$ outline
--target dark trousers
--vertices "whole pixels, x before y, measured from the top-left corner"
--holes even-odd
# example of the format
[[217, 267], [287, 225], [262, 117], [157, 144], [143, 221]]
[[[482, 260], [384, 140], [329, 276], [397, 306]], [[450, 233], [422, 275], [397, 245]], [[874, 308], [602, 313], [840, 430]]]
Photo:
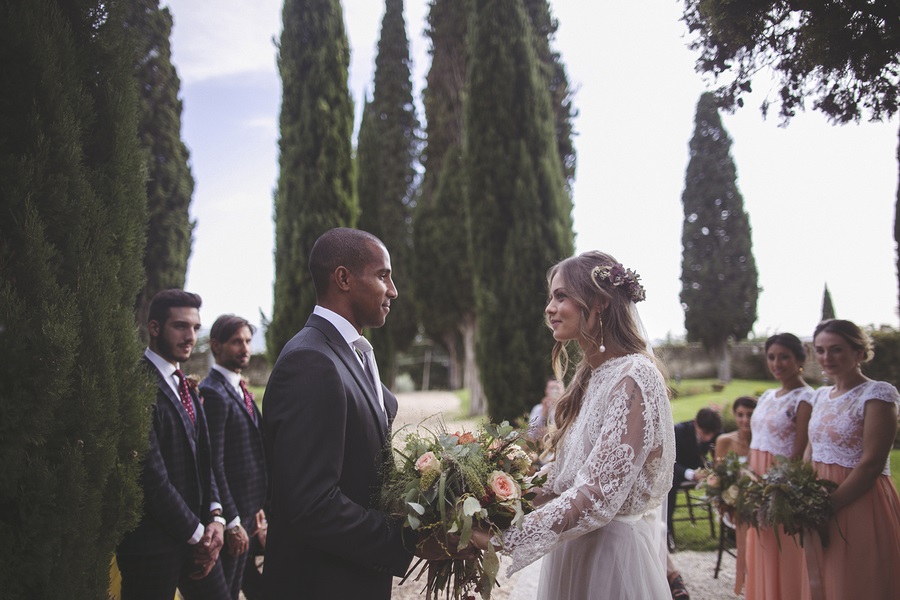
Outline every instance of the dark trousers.
[[245, 566], [250, 552], [246, 552], [236, 557], [229, 554], [226, 547], [223, 547], [219, 560], [223, 571], [226, 584], [230, 594], [229, 597], [233, 600], [239, 600]]
[[121, 600], [173, 600], [177, 587], [186, 600], [226, 600], [229, 596], [220, 559], [205, 578], [199, 580], [191, 579], [190, 574], [194, 571], [193, 550], [187, 543], [184, 549], [177, 552], [154, 555], [117, 555], [117, 563], [122, 577]]

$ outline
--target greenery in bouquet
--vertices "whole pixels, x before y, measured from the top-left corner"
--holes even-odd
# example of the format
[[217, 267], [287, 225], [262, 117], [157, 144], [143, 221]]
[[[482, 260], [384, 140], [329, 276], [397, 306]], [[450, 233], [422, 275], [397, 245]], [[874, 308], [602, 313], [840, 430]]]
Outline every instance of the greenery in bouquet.
[[766, 474], [764, 480], [763, 499], [760, 509], [760, 519], [761, 523], [774, 529], [780, 549], [780, 530], [796, 538], [800, 546], [804, 546], [804, 531], [809, 530], [817, 531], [825, 548], [829, 542], [829, 522], [834, 513], [829, 493], [838, 486], [835, 482], [819, 478], [811, 464], [799, 459], [789, 460], [780, 456], [778, 461]]
[[[474, 529], [486, 530], [494, 534], [520, 523], [525, 514], [534, 509], [532, 501], [536, 494], [532, 489], [542, 484], [545, 479], [528, 477], [532, 470], [525, 433], [505, 423], [487, 424], [478, 433], [462, 432], [401, 431], [402, 442], [395, 445], [395, 460], [391, 471], [386, 474], [381, 496], [384, 511], [403, 519], [404, 526], [416, 531], [421, 543], [427, 540], [435, 541], [447, 552], [447, 560], [426, 561], [415, 580], [427, 573], [425, 590], [429, 599], [445, 592], [447, 598], [470, 598], [475, 591], [485, 600], [489, 599], [499, 570], [499, 558], [491, 545], [486, 551], [475, 550], [473, 558], [457, 559], [452, 554], [468, 546]], [[423, 562], [418, 561], [407, 577]]]
[[762, 487], [759, 476], [748, 467], [743, 457], [738, 457], [734, 452], [730, 452], [707, 471], [706, 476], [701, 482], [700, 486], [709, 500], [737, 520], [754, 527], [758, 527], [758, 512], [762, 498]]

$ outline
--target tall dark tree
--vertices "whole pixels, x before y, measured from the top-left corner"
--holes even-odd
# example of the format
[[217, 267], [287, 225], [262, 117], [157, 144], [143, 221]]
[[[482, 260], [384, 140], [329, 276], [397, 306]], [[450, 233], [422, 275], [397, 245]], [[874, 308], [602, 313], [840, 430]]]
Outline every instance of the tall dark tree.
[[576, 168], [576, 153], [573, 139], [574, 133], [573, 120], [577, 114], [573, 104], [573, 94], [569, 84], [565, 66], [558, 51], [552, 47], [558, 27], [558, 22], [552, 16], [548, 0], [524, 0], [524, 5], [534, 31], [537, 56], [540, 62], [540, 70], [551, 97], [551, 104], [555, 118], [555, 132], [558, 152], [568, 192], [571, 197]]
[[431, 64], [423, 94], [426, 122], [425, 144], [421, 159], [425, 167], [419, 200], [414, 213], [414, 259], [420, 320], [428, 336], [438, 341], [447, 349], [451, 362], [450, 384], [456, 388], [463, 386], [470, 392], [470, 410], [475, 414], [483, 414], [485, 406], [475, 359], [475, 306], [464, 198], [466, 175], [462, 162], [463, 128], [463, 104], [467, 57], [466, 43], [471, 2], [452, 0], [433, 0], [430, 5], [427, 33], [431, 40]]
[[153, 396], [138, 383], [147, 379], [137, 369], [141, 349], [135, 334], [134, 301], [142, 285], [142, 259], [147, 215], [143, 165], [137, 134], [137, 97], [133, 73], [133, 49], [125, 25], [125, 2], [37, 0], [3, 3], [0, 9], [0, 89], [0, 321], [0, 459], [4, 468], [0, 483], [0, 589], [5, 599], [47, 598], [92, 599], [107, 597], [110, 558], [125, 529], [135, 526], [141, 497], [137, 482]]
[[715, 96], [705, 92], [698, 101], [694, 133], [690, 143], [690, 156], [682, 199], [684, 208], [682, 278], [681, 302], [685, 312], [685, 325], [688, 341], [700, 341], [719, 361], [719, 379], [730, 381], [728, 341], [745, 339], [757, 318], [758, 276], [752, 249], [750, 225], [736, 181], [737, 174], [730, 150], [732, 142], [721, 121]]
[[544, 324], [543, 308], [546, 295], [545, 270], [573, 252], [571, 201], [566, 192], [554, 132], [555, 121], [549, 93], [540, 76], [533, 33], [521, 0], [475, 0], [471, 24], [465, 117], [465, 157], [468, 176], [467, 203], [470, 225], [478, 320], [477, 357], [491, 418], [514, 418], [525, 412], [540, 394], [549, 371], [549, 352], [552, 342]]
[[411, 227], [418, 157], [418, 123], [413, 102], [409, 45], [403, 13], [403, 0], [386, 0], [376, 59], [373, 98], [367, 105], [359, 136], [358, 159], [358, 188], [360, 211], [359, 227], [380, 237], [389, 249], [393, 271], [392, 277], [398, 289], [398, 298], [392, 301], [392, 313], [384, 326], [369, 333], [378, 352], [379, 371], [387, 385], [392, 386], [396, 375], [396, 354], [409, 348], [418, 330], [412, 267], [413, 240]]
[[284, 345], [304, 324], [315, 303], [315, 292], [308, 270], [308, 256], [314, 242], [324, 231], [337, 226], [355, 226], [358, 208], [353, 191], [353, 174], [351, 137], [353, 126], [353, 107], [348, 88], [349, 49], [340, 0], [285, 0], [283, 11], [283, 28], [279, 48], [278, 65], [282, 82], [283, 95], [280, 119], [280, 172], [275, 197], [275, 274], [273, 315], [267, 330], [268, 353], [274, 361]]
[[821, 320], [834, 319], [836, 316], [830, 292], [826, 283], [824, 288]]
[[[691, 47], [700, 52], [696, 70], [714, 75], [723, 81], [717, 92], [724, 106], [733, 107], [743, 105], [742, 95], [750, 91], [753, 78], [760, 72], [773, 72], [779, 83], [776, 99], [763, 102], [764, 114], [773, 102], [778, 105], [781, 116], [786, 122], [810, 101], [814, 110], [822, 111], [834, 124], [858, 121], [864, 114], [872, 120], [887, 120], [897, 113], [900, 96], [900, 4], [894, 0], [873, 0], [866, 2], [786, 2], [779, 0], [755, 2], [733, 2], [729, 0], [685, 0], [684, 21], [695, 38]], [[900, 295], [900, 189], [899, 185], [895, 206], [894, 238], [896, 245], [898, 289]], [[900, 147], [898, 143], [897, 159], [900, 166]]]
[[137, 300], [136, 319], [144, 338], [150, 299], [160, 290], [184, 287], [194, 225], [190, 219], [189, 210], [194, 184], [189, 164], [189, 153], [181, 138], [181, 122], [182, 104], [178, 97], [181, 82], [171, 61], [170, 39], [173, 22], [169, 8], [160, 9], [158, 0], [137, 0], [128, 24], [137, 48], [135, 68], [139, 92], [139, 118], [138, 133], [145, 155], [147, 174], [147, 202], [149, 217], [144, 263], [145, 282]]

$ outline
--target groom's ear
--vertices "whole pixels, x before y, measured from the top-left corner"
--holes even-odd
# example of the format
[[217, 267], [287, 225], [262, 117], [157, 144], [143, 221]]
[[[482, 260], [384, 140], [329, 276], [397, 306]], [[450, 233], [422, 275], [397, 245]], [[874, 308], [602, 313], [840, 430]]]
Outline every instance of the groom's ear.
[[333, 279], [337, 289], [345, 292], [350, 290], [350, 272], [345, 266], [338, 266], [333, 273]]

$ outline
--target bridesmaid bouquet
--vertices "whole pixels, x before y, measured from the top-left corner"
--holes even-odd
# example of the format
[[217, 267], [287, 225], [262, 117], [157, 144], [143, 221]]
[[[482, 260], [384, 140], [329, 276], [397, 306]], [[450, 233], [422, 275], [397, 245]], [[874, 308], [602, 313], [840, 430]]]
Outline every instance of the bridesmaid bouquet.
[[[486, 551], [474, 550], [473, 558], [461, 559], [452, 556], [452, 552], [468, 547], [474, 528], [485, 529], [495, 534], [520, 523], [524, 515], [534, 510], [532, 501], [537, 494], [531, 490], [544, 482], [544, 477], [530, 478], [531, 460], [523, 446], [527, 446], [525, 433], [505, 423], [485, 425], [478, 435], [468, 432], [406, 433], [391, 470], [386, 476], [381, 493], [382, 508], [388, 513], [403, 519], [403, 524], [419, 534], [420, 540], [435, 542], [447, 552], [447, 560], [427, 561], [414, 580], [428, 574], [424, 590], [429, 600], [444, 591], [449, 599], [471, 598], [475, 591], [485, 600], [489, 600], [499, 569], [499, 558], [490, 544]], [[412, 566], [406, 578], [422, 563], [424, 559]]]
[[748, 467], [743, 457], [738, 457], [734, 452], [729, 452], [723, 459], [710, 468], [705, 478], [701, 483], [701, 487], [710, 501], [739, 520], [755, 527], [759, 525], [757, 516], [762, 494], [762, 487], [757, 474]]
[[761, 523], [774, 529], [780, 547], [779, 529], [794, 537], [802, 548], [804, 544], [804, 530], [817, 530], [824, 548], [829, 544], [828, 525], [834, 513], [829, 493], [838, 486], [835, 482], [819, 478], [811, 465], [799, 459], [782, 461], [773, 466], [766, 474], [764, 480], [763, 499], [760, 509], [760, 519]]

